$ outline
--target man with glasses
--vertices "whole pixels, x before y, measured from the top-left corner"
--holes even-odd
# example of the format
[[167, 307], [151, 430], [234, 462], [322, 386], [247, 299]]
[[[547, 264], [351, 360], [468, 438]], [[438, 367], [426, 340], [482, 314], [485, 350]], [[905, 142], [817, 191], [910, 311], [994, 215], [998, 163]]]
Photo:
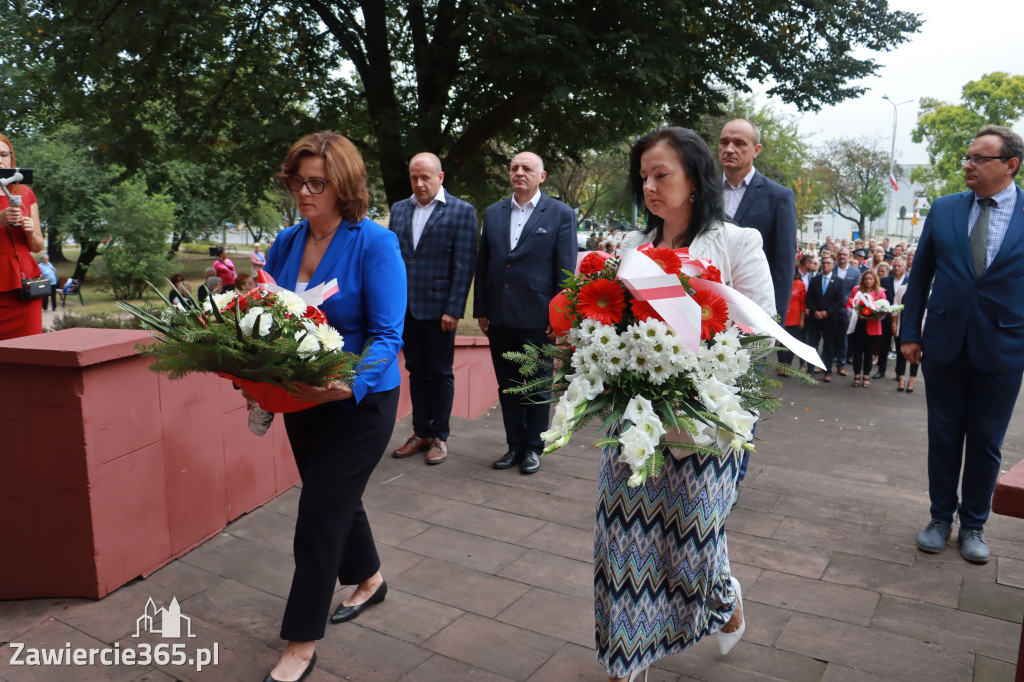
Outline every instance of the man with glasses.
[[[991, 125], [981, 128], [962, 159], [966, 184], [970, 191], [938, 198], [926, 218], [904, 302], [901, 352], [910, 362], [920, 362], [925, 379], [928, 416], [928, 471], [931, 521], [917, 539], [919, 550], [934, 553], [942, 551], [951, 532], [954, 514], [959, 514], [961, 555], [970, 562], [985, 563], [991, 555], [983, 534], [1001, 461], [1001, 447], [1024, 375], [1024, 299], [1018, 287], [1024, 279], [1024, 192], [1013, 183], [1024, 158], [1024, 140], [1007, 127]], [[959, 500], [956, 492], [963, 469]], [[921, 332], [925, 309], [928, 319]]]

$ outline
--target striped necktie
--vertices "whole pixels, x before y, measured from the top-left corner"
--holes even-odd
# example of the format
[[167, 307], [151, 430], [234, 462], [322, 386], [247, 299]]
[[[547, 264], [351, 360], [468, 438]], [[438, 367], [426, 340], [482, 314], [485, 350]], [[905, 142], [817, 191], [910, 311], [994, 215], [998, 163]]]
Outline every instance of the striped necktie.
[[977, 200], [981, 210], [971, 232], [969, 244], [975, 274], [976, 278], [982, 276], [987, 268], [987, 253], [990, 215], [989, 208], [996, 205], [995, 199], [987, 198]]

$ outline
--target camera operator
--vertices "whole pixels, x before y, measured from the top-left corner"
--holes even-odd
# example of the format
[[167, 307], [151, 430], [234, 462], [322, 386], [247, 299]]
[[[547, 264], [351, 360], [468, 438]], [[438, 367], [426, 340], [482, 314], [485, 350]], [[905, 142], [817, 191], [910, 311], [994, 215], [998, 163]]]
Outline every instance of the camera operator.
[[[21, 198], [21, 207], [12, 207], [6, 195], [0, 194], [0, 231], [7, 234], [0, 234], [0, 340], [42, 333], [42, 298], [22, 300], [20, 294], [23, 278], [38, 278], [42, 274], [32, 254], [43, 250], [45, 243], [40, 227], [38, 207], [34, 193], [26, 185], [12, 184], [7, 188], [11, 194]], [[0, 133], [0, 169], [16, 168], [13, 147], [8, 139]]]

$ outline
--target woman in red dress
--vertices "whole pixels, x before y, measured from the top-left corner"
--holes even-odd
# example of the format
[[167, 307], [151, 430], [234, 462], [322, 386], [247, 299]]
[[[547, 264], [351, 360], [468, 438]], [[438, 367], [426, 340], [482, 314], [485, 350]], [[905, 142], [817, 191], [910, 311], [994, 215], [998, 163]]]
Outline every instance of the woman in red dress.
[[[40, 276], [40, 268], [31, 254], [43, 250], [45, 243], [40, 227], [38, 207], [34, 193], [27, 186], [15, 184], [8, 187], [11, 194], [22, 196], [21, 209], [11, 207], [7, 196], [0, 192], [0, 231], [6, 234], [0, 234], [0, 340], [42, 333], [42, 297], [22, 301], [19, 296], [22, 277], [34, 278]], [[0, 168], [16, 168], [12, 144], [0, 133]]]

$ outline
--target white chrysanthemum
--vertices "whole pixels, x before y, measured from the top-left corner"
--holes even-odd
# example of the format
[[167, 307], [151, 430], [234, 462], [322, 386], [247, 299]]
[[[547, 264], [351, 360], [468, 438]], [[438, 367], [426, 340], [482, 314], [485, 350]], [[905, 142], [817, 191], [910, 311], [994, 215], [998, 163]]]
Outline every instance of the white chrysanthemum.
[[304, 314], [307, 308], [306, 302], [297, 294], [293, 292], [285, 290], [279, 290], [276, 294], [277, 300], [286, 308], [289, 313], [296, 316], [300, 316]]
[[631, 350], [627, 363], [627, 369], [643, 374], [647, 374], [651, 361], [651, 356], [649, 350], [642, 348], [635, 348]]
[[341, 350], [344, 344], [342, 335], [335, 329], [329, 325], [324, 324], [314, 328], [314, 333], [321, 346], [327, 351], [334, 351]]
[[605, 373], [611, 377], [617, 376], [624, 369], [628, 367], [629, 359], [629, 354], [624, 343], [620, 342], [619, 347], [609, 350], [604, 356], [601, 366]]
[[603, 326], [598, 322], [590, 318], [584, 318], [581, 322], [578, 329], [582, 339], [580, 340], [589, 340], [590, 337], [598, 327]]
[[[244, 335], [251, 337], [253, 336], [253, 328], [256, 323], [256, 320], [264, 313], [264, 309], [261, 307], [254, 307], [249, 309], [247, 313], [240, 319], [239, 325], [241, 330]], [[265, 319], [271, 319], [268, 314]]]
[[637, 394], [630, 399], [623, 413], [624, 418], [636, 424], [644, 421], [650, 418], [656, 418], [653, 406], [650, 400]]
[[699, 366], [699, 362], [697, 354], [688, 346], [680, 342], [677, 338], [673, 338], [670, 348], [670, 360], [673, 366], [678, 370], [688, 373], [696, 371]]
[[653, 349], [655, 345], [663, 345], [667, 343], [666, 338], [669, 334], [668, 327], [660, 320], [654, 318], [650, 318], [637, 324], [640, 338], [646, 346]]
[[619, 336], [614, 327], [607, 325], [599, 325], [590, 336], [590, 343], [595, 346], [603, 352], [608, 352], [618, 346], [619, 342]]
[[575, 370], [581, 374], [599, 374], [603, 373], [602, 364], [604, 359], [604, 355], [599, 347], [594, 344], [589, 344], [579, 348], [574, 353], [572, 363]]
[[228, 292], [226, 293], [212, 294], [213, 304], [216, 305], [218, 310], [223, 310], [228, 303], [235, 298], [235, 292]]
[[586, 343], [586, 339], [579, 329], [574, 327], [569, 330], [566, 335], [566, 341], [570, 347], [576, 348]]
[[654, 451], [657, 445], [657, 441], [653, 441], [642, 429], [636, 426], [632, 426], [620, 435], [619, 440], [621, 446], [619, 461], [628, 464], [634, 472], [645, 466], [648, 458]]
[[299, 344], [296, 350], [297, 354], [304, 359], [312, 358], [320, 351], [320, 345], [315, 333], [309, 332], [305, 330], [300, 330], [295, 333], [295, 339]]
[[660, 385], [672, 377], [677, 374], [677, 370], [673, 365], [669, 357], [656, 356], [647, 366], [647, 375], [652, 384], [656, 385]]

